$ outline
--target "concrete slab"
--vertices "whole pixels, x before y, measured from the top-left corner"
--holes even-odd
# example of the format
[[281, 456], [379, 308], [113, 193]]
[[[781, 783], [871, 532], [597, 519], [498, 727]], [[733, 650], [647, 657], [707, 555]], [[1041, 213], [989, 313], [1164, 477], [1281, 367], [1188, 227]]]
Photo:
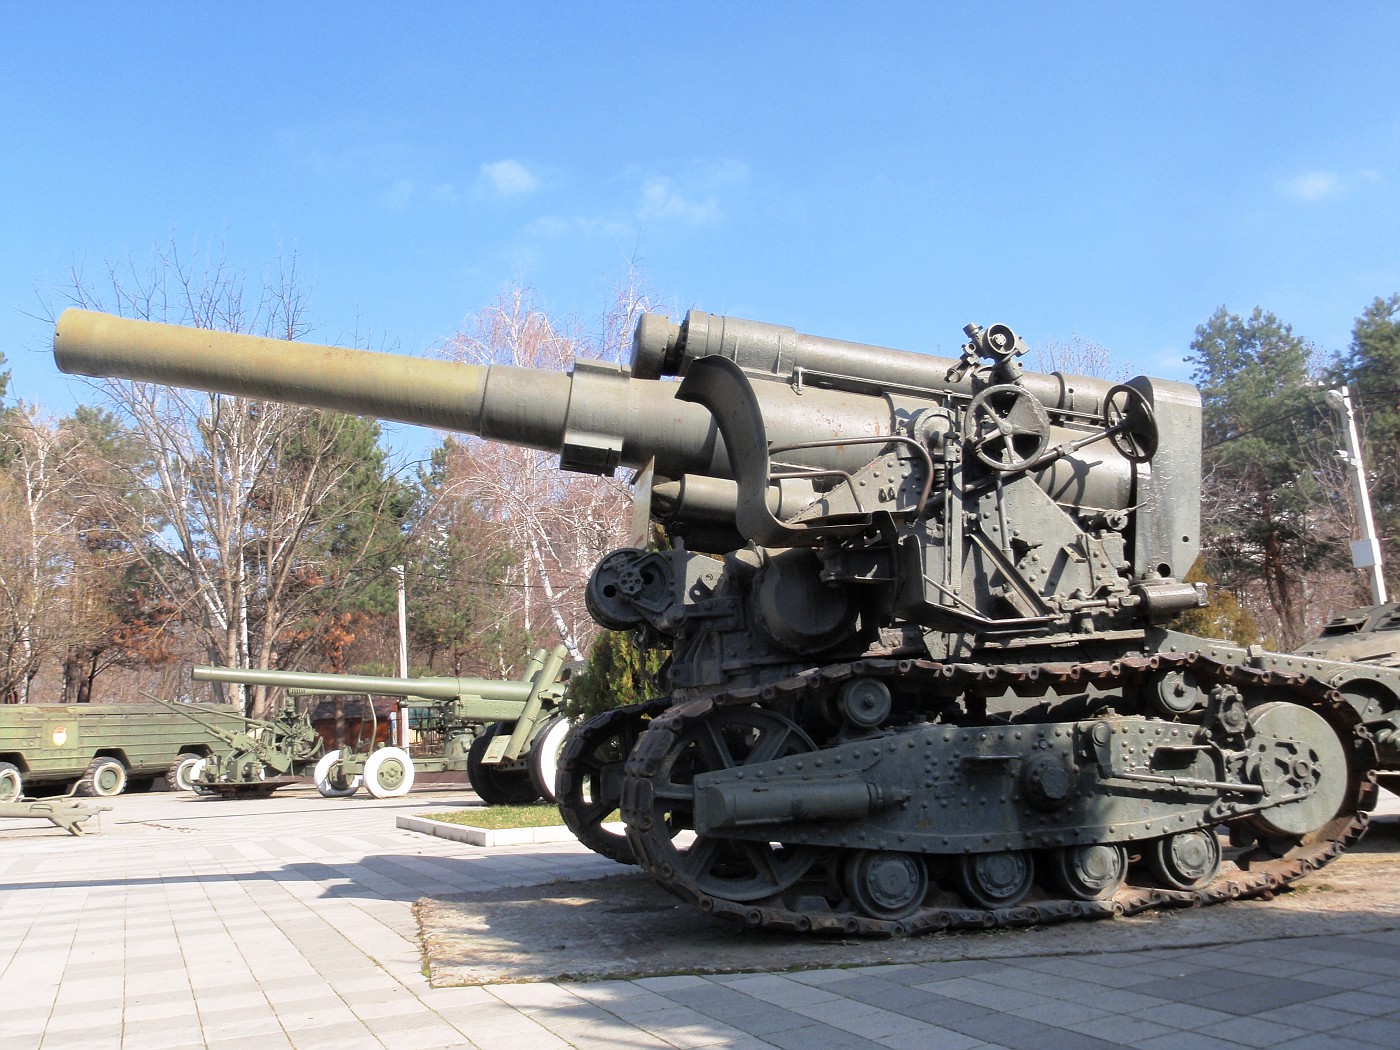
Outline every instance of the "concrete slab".
[[[880, 956], [857, 966], [849, 943], [826, 946], [847, 955], [801, 972], [812, 942], [791, 943], [763, 972], [700, 974], [706, 960], [694, 954], [682, 975], [636, 980], [433, 988], [426, 976], [413, 904], [427, 892], [464, 901], [495, 891], [592, 882], [628, 871], [567, 842], [484, 850], [396, 830], [395, 817], [475, 802], [459, 788], [429, 788], [399, 800], [328, 800], [296, 788], [267, 800], [222, 801], [163, 794], [118, 797], [98, 833], [79, 839], [31, 821], [0, 822], [0, 1045], [9, 1050], [289, 1047], [342, 1046], [503, 1048], [696, 1046], [746, 1050], [776, 1047], [952, 1048], [1103, 1045], [1094, 1035], [1074, 1028], [1106, 1015], [1138, 1019], [1142, 1047], [1236, 1046], [1297, 1030], [1284, 1046], [1393, 1047], [1399, 1007], [1390, 965], [1400, 954], [1400, 931], [1389, 914], [1337, 905], [1347, 876], [1377, 885], [1386, 878], [1385, 858], [1352, 857], [1314, 878], [1312, 889], [1274, 903], [1299, 906], [1292, 912], [1264, 911], [1239, 941], [1195, 948], [1169, 936], [1197, 913], [1173, 913], [1120, 951], [1054, 956], [1047, 930], [927, 939], [918, 948], [940, 947], [941, 956], [914, 962], [887, 958], [891, 941], [860, 946]], [[1231, 984], [1242, 971], [1261, 982], [1290, 978], [1331, 989], [1325, 997], [1275, 1006], [1263, 990], [1228, 1013], [1194, 1005], [1195, 998]], [[1007, 990], [1035, 992], [1044, 1002], [1010, 1006]], [[1261, 971], [1249, 961], [1286, 960], [1287, 967]], [[851, 1032], [850, 1018], [870, 1019], [871, 1031]], [[1152, 981], [1154, 995], [1132, 991]]]

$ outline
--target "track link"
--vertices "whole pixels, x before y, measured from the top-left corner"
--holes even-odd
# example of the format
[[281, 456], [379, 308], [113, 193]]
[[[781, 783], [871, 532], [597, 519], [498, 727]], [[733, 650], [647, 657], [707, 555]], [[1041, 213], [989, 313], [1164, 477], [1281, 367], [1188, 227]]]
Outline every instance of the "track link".
[[[1091, 664], [1017, 666], [937, 663], [932, 661], [873, 659], [818, 668], [763, 687], [714, 694], [678, 705], [653, 719], [628, 759], [621, 807], [633, 856], [668, 891], [708, 913], [749, 926], [788, 932], [873, 936], [900, 936], [955, 929], [1011, 927], [1130, 915], [1153, 909], [1205, 906], [1236, 899], [1265, 898], [1335, 860], [1363, 835], [1376, 792], [1374, 750], [1353, 709], [1334, 691], [1312, 679], [1215, 661], [1197, 652], [1153, 654]], [[926, 905], [907, 917], [891, 921], [830, 907], [823, 899], [780, 894], [756, 901], [730, 901], [701, 891], [672, 865], [671, 829], [657, 824], [652, 817], [653, 778], [682, 735], [723, 708], [755, 704], [782, 710], [811, 697], [825, 696], [853, 677], [870, 677], [936, 685], [945, 690], [1037, 683], [1094, 685], [1105, 690], [1119, 687], [1130, 677], [1154, 676], [1172, 669], [1189, 670], [1204, 689], [1216, 684], [1269, 688], [1315, 710], [1333, 726], [1349, 750], [1350, 781], [1341, 813], [1279, 855], [1265, 855], [1260, 848], [1235, 858], [1239, 870], [1224, 870], [1207, 886], [1192, 892], [1129, 884], [1105, 900], [1038, 900], [996, 909]]]

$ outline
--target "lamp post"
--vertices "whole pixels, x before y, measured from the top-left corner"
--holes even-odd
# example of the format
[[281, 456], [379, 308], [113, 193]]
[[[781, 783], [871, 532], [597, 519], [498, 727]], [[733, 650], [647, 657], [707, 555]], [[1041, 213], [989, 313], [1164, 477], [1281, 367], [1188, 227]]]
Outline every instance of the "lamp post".
[[1387, 603], [1387, 593], [1382, 567], [1382, 558], [1379, 541], [1376, 535], [1369, 494], [1352, 404], [1348, 387], [1344, 385], [1326, 392], [1326, 399], [1341, 421], [1346, 448], [1337, 450], [1337, 455], [1346, 465], [1351, 479], [1360, 521], [1361, 538], [1352, 542], [1352, 558], [1354, 567], [1366, 571], [1374, 605]]

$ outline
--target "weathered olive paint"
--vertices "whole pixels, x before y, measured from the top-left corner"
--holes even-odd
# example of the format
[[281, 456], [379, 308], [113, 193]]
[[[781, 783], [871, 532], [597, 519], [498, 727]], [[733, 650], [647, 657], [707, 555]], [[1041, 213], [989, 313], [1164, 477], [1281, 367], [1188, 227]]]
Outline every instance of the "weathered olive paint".
[[[94, 759], [107, 756], [119, 760], [126, 769], [128, 780], [165, 775], [179, 754], [189, 753], [207, 756], [225, 747], [212, 733], [157, 704], [26, 704], [0, 706], [0, 760], [17, 766], [26, 787], [69, 788], [85, 773]], [[243, 728], [243, 719], [228, 705], [202, 704], [193, 705], [200, 717], [231, 732]]]

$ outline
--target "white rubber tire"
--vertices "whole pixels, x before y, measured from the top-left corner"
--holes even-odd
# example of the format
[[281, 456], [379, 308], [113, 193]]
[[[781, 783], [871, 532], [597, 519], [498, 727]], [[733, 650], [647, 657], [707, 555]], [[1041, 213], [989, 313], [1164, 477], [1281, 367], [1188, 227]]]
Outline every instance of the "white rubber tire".
[[339, 763], [342, 752], [338, 749], [326, 753], [317, 763], [313, 775], [314, 781], [321, 795], [328, 798], [348, 797], [354, 795], [361, 785], [362, 777], [358, 775], [349, 780], [345, 787], [338, 787], [331, 783], [331, 773]]
[[554, 717], [541, 733], [537, 735], [531, 744], [528, 761], [534, 785], [546, 801], [552, 804], [557, 802], [557, 778], [560, 754], [573, 723], [562, 717]]
[[373, 797], [383, 799], [400, 797], [408, 793], [414, 781], [415, 772], [412, 760], [406, 751], [397, 747], [386, 747], [373, 752], [366, 762], [363, 777], [366, 788]]

